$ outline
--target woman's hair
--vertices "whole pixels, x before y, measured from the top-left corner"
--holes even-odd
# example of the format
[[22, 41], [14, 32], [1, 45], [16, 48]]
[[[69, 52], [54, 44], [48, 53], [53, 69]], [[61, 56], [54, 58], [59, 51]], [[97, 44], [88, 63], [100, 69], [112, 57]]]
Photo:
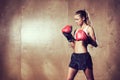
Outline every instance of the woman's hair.
[[84, 20], [86, 24], [91, 25], [88, 15], [88, 13], [84, 10], [78, 10], [78, 12], [77, 10], [75, 14], [78, 14], [81, 18], [85, 18], [85, 20]]

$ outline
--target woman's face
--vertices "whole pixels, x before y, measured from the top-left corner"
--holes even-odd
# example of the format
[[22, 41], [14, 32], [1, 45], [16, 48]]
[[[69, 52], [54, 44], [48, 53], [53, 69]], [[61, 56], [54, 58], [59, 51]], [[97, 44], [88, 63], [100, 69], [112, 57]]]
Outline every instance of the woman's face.
[[76, 14], [74, 17], [74, 19], [77, 25], [82, 26], [83, 22], [84, 22], [83, 18], [80, 17], [79, 14]]

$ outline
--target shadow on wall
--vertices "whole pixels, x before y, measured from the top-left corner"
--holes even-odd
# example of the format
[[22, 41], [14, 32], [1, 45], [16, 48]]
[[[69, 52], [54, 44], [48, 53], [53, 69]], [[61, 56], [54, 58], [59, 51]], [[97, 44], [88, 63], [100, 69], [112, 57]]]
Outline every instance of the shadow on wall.
[[11, 25], [10, 27], [11, 23], [12, 19], [13, 19], [14, 15], [22, 13], [20, 12], [21, 10], [21, 8], [23, 4], [25, 1], [23, 0], [10, 0], [12, 1], [8, 0], [0, 0], [0, 80], [17, 80], [19, 79], [15, 79], [18, 77], [13, 78], [11, 75], [11, 77], [9, 76], [8, 78], [8, 72], [10, 71], [6, 71], [9, 69], [6, 69], [10, 66], [6, 66], [9, 64], [7, 64], [9, 60], [8, 58], [7, 60], [7, 56], [9, 55], [7, 55], [9, 51], [8, 50], [9, 46], [8, 45], [10, 41], [10, 31]]
[[[110, 27], [111, 25], [111, 24], [115, 26], [112, 26], [116, 29], [114, 31], [113, 28], [110, 28], [111, 32], [111, 42], [112, 46], [111, 44], [110, 49], [111, 50], [110, 53], [111, 51], [110, 57], [112, 57], [114, 61], [112, 61], [113, 63], [111, 65], [111, 70], [112, 70], [114, 71], [109, 73], [111, 73], [110, 77], [111, 75], [111, 80], [119, 80], [120, 78], [120, 66], [119, 68], [120, 64], [120, 56], [119, 58], [120, 54], [120, 50], [119, 52], [120, 44], [120, 35], [119, 37], [120, 31], [120, 19], [119, 21], [120, 17], [119, 15], [120, 13], [119, 9], [120, 7], [120, 0], [111, 0], [111, 2], [110, 0], [108, 4], [109, 6], [109, 10], [108, 15], [111, 15], [108, 17], [112, 17], [111, 18], [109, 22]], [[115, 40], [112, 40], [113, 39]]]
[[8, 3], [7, 2], [9, 1], [4, 0], [0, 0], [0, 79], [2, 79], [3, 80], [5, 76], [6, 71], [4, 70], [6, 70], [5, 67], [5, 63], [4, 59], [6, 54], [6, 50], [7, 44], [9, 40], [9, 36], [8, 35], [9, 31], [8, 27], [9, 29], [8, 25], [9, 27], [8, 23], [10, 22], [6, 19], [8, 19], [6, 15], [5, 17], [6, 10], [5, 9]]

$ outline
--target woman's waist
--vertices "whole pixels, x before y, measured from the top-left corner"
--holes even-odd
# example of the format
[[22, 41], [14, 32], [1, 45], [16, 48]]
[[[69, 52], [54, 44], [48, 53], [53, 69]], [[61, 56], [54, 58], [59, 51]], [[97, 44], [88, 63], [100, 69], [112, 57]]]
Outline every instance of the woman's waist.
[[74, 49], [74, 53], [83, 54], [84, 53], [88, 53], [88, 50], [86, 49]]
[[88, 52], [87, 47], [83, 46], [75, 46], [74, 48], [74, 52], [77, 53], [84, 53]]
[[90, 55], [89, 52], [78, 53], [74, 52], [71, 54], [78, 55]]
[[87, 51], [85, 51], [81, 52], [83, 51], [79, 52], [81, 51], [77, 52], [79, 51], [75, 51], [72, 53], [81, 54], [85, 54], [89, 52]]

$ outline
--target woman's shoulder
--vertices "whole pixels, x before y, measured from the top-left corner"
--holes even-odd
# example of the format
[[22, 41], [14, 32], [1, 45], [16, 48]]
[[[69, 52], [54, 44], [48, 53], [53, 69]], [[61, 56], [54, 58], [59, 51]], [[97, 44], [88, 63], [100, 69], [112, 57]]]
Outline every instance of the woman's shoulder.
[[89, 25], [88, 26], [87, 24], [88, 28], [89, 31], [93, 30], [93, 26]]
[[89, 34], [94, 32], [94, 30], [93, 26], [90, 26], [89, 24], [88, 28], [88, 32]]

